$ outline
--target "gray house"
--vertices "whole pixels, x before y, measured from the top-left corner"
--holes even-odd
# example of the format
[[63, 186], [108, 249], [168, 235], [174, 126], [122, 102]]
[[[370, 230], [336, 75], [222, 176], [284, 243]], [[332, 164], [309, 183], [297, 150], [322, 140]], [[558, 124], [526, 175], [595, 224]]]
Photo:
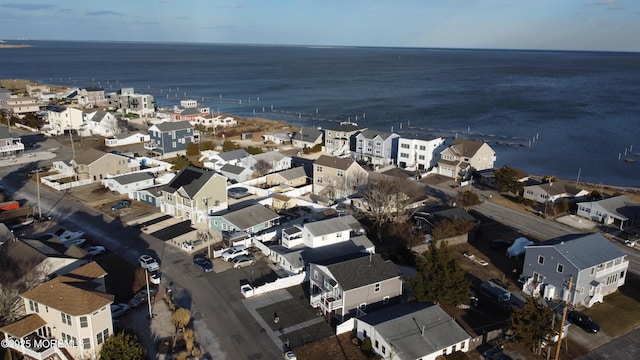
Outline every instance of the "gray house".
[[372, 130], [365, 130], [355, 136], [355, 148], [352, 152], [352, 158], [376, 165], [387, 165], [395, 162], [397, 158], [398, 144], [400, 135], [393, 133], [384, 132]]
[[608, 225], [615, 224], [622, 230], [625, 226], [632, 225], [640, 220], [640, 205], [623, 195], [618, 196], [596, 201], [582, 202], [577, 202], [577, 215], [594, 221]]
[[149, 128], [148, 131], [150, 138], [150, 142], [145, 144], [145, 148], [164, 155], [164, 154], [177, 152], [186, 150], [188, 144], [194, 140], [194, 127], [187, 121], [177, 121], [175, 122], [165, 122], [154, 125]]
[[[590, 307], [597, 302], [603, 302], [603, 297], [614, 292], [625, 283], [626, 275], [629, 262], [625, 253], [612, 244], [598, 232], [589, 234], [572, 234], [549, 240], [539, 244], [526, 247], [524, 263], [522, 275], [529, 277], [523, 288], [524, 293], [535, 295], [540, 294], [549, 299], [566, 298], [574, 306], [584, 305]], [[572, 287], [568, 288], [571, 277]]]
[[210, 228], [215, 230], [228, 232], [241, 231], [251, 234], [265, 230], [279, 224], [280, 215], [261, 204], [255, 204], [244, 208], [221, 215], [216, 215], [210, 216]]
[[219, 170], [218, 169], [219, 173], [226, 177], [230, 180], [237, 182], [243, 182], [249, 179], [253, 176], [253, 171], [245, 167], [228, 164], [224, 164]]
[[402, 360], [429, 359], [438, 359], [443, 355], [448, 355], [458, 351], [465, 352], [469, 351], [471, 336], [450, 316], [439, 305], [423, 304], [414, 302], [395, 305], [355, 320], [356, 336], [361, 340], [370, 337], [373, 350], [384, 359]]
[[384, 306], [393, 301], [399, 300], [402, 294], [402, 282], [401, 275], [394, 263], [383, 260], [379, 254], [369, 254], [355, 258], [351, 257], [345, 260], [334, 260], [331, 264], [311, 263], [309, 271], [310, 283], [310, 303], [312, 307], [320, 309], [327, 318], [336, 318], [340, 321], [344, 321], [350, 318], [364, 316], [369, 310]]

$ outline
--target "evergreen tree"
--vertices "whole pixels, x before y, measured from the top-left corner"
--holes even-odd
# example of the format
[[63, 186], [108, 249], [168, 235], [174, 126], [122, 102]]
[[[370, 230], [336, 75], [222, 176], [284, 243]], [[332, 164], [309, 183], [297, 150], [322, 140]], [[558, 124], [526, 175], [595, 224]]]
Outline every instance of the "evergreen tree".
[[103, 345], [101, 349], [99, 358], [106, 360], [137, 360], [145, 358], [145, 351], [138, 341], [137, 337], [133, 334], [122, 331], [119, 333], [108, 338]]
[[470, 295], [470, 281], [465, 277], [465, 273], [451, 256], [451, 252], [445, 243], [441, 242], [434, 242], [425, 253], [418, 256], [416, 262], [417, 270], [417, 274], [416, 278], [409, 281], [412, 287], [417, 300], [421, 302], [431, 302], [446, 305], [458, 305], [468, 302]]
[[555, 315], [552, 309], [544, 305], [537, 303], [535, 298], [529, 297], [522, 308], [514, 308], [511, 317], [511, 330], [514, 334], [516, 341], [530, 348], [533, 353], [540, 354], [543, 344], [549, 344], [556, 333], [553, 327], [553, 318]]
[[500, 169], [494, 170], [495, 180], [495, 185], [500, 192], [504, 192], [511, 193], [518, 195], [522, 193], [524, 185], [517, 178], [517, 171], [510, 167], [505, 165]]

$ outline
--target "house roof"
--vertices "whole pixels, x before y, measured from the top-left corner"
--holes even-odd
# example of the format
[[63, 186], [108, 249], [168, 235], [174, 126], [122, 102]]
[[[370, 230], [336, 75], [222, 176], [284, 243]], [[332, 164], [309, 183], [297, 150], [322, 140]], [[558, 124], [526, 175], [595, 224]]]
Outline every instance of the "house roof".
[[46, 282], [22, 294], [21, 296], [74, 316], [85, 315], [101, 308], [113, 302], [113, 295], [108, 294], [94, 290], [95, 286], [91, 281], [101, 276], [96, 277], [93, 275], [104, 274], [104, 270], [99, 271], [99, 265], [89, 263], [66, 275], [60, 276]]
[[101, 109], [91, 113], [92, 116], [90, 121], [99, 122], [109, 113], [106, 111]]
[[343, 217], [336, 217], [329, 219], [306, 223], [304, 225], [305, 229], [315, 237], [331, 234], [344, 231], [351, 231], [352, 227], [347, 219], [346, 221], [347, 216]]
[[477, 152], [485, 143], [477, 140], [459, 138], [454, 140], [454, 142], [450, 145], [448, 149], [458, 156], [472, 158]]
[[239, 159], [249, 156], [249, 153], [244, 149], [238, 149], [221, 153], [217, 154], [222, 160], [227, 161]]
[[182, 115], [197, 115], [201, 114], [201, 111], [199, 109], [195, 108], [184, 108], [177, 111], [176, 110], [175, 114]]
[[[618, 196], [596, 201], [592, 202], [597, 204], [609, 212], [618, 216], [623, 220], [632, 219], [640, 215], [640, 204], [634, 202], [625, 196], [623, 195]], [[580, 204], [584, 204], [587, 202], [582, 202]]]
[[73, 160], [77, 164], [83, 164], [88, 165], [94, 162], [107, 154], [106, 152], [91, 148], [88, 148], [79, 153]]
[[22, 338], [27, 335], [39, 329], [47, 324], [45, 320], [41, 318], [38, 314], [28, 314], [20, 319], [9, 324], [1, 328], [0, 329], [1, 332], [6, 333], [13, 336], [17, 338]]
[[171, 122], [169, 121], [156, 124], [149, 129], [150, 130], [155, 127], [156, 128], [161, 132], [167, 132], [171, 131], [189, 129], [194, 127], [189, 123], [191, 122], [184, 120], [186, 121], [175, 121]]
[[148, 172], [138, 172], [134, 173], [126, 174], [110, 178], [115, 181], [121, 185], [124, 185], [146, 180], [153, 179], [154, 175]]
[[114, 137], [118, 139], [124, 139], [128, 138], [132, 136], [138, 136], [143, 135], [143, 136], [147, 135], [148, 137], [148, 134], [136, 131], [137, 132], [122, 132], [115, 135]]
[[47, 111], [57, 112], [59, 113], [64, 112], [67, 108], [68, 107], [56, 105], [47, 105], [46, 108]]
[[301, 268], [310, 263], [321, 264], [329, 263], [362, 257], [363, 256], [369, 256], [365, 252], [367, 248], [357, 244], [351, 240], [333, 244], [317, 248], [311, 248], [303, 245], [293, 248], [287, 248], [281, 245], [275, 245], [268, 248], [281, 255], [295, 268]]
[[303, 141], [310, 142], [315, 142], [321, 135], [322, 137], [322, 131], [315, 128], [303, 127], [301, 129], [292, 136], [293, 140]]
[[379, 137], [385, 140], [389, 138], [394, 135], [397, 136], [397, 134], [389, 132], [378, 131], [376, 130], [366, 129], [360, 133], [360, 137], [361, 136], [367, 139], [372, 139], [376, 137]]
[[357, 320], [374, 326], [376, 331], [392, 346], [396, 355], [403, 359], [418, 359], [430, 354], [437, 352], [468, 339], [471, 337], [463, 328], [438, 305], [426, 304], [411, 302], [396, 305], [374, 312]]
[[189, 197], [193, 198], [201, 189], [216, 173], [203, 169], [191, 166], [187, 166], [180, 171], [162, 190], [173, 193], [177, 191], [182, 187]]
[[395, 264], [390, 261], [386, 261], [378, 254], [371, 254], [368, 256], [360, 257], [327, 265], [327, 268], [343, 290], [346, 291], [390, 279], [400, 277], [400, 273]]
[[278, 151], [270, 151], [268, 152], [252, 155], [253, 159], [257, 161], [276, 162], [281, 160], [287, 157]]
[[442, 137], [429, 134], [419, 133], [411, 133], [407, 134], [403, 134], [400, 139], [412, 140], [416, 140], [429, 141], [442, 138]]
[[9, 129], [3, 125], [1, 125], [0, 128], [0, 139], [3, 139], [14, 138], [11, 133]]
[[243, 167], [230, 164], [225, 164], [220, 168], [220, 172], [228, 173], [238, 175], [245, 171], [246, 171], [250, 170], [244, 167]]
[[347, 170], [351, 165], [355, 163], [355, 161], [350, 159], [340, 158], [324, 155], [322, 155], [315, 160], [314, 165], [319, 165], [342, 170]]
[[583, 190], [570, 183], [562, 181], [556, 182], [547, 182], [536, 185], [526, 186], [527, 187], [538, 187], [550, 195], [557, 195], [566, 194], [575, 195], [579, 194]]
[[592, 233], [590, 234], [572, 234], [559, 237], [534, 245], [527, 246], [526, 251], [534, 250], [538, 247], [552, 247], [563, 257], [581, 271], [625, 255], [625, 253], [619, 249], [603, 236], [599, 233]]
[[244, 230], [263, 223], [277, 219], [281, 216], [261, 204], [256, 204], [222, 215], [222, 217], [239, 229]]
[[274, 175], [278, 175], [285, 179], [286, 180], [292, 180], [300, 178], [305, 177], [307, 176], [303, 166], [299, 166], [297, 167], [291, 168], [275, 173], [271, 174]]

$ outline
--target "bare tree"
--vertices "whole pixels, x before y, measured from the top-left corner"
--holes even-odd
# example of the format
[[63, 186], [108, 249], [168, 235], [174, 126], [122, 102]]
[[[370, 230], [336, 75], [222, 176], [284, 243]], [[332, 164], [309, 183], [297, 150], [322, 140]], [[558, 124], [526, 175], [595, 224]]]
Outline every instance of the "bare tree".
[[253, 169], [258, 177], [264, 176], [265, 175], [269, 173], [272, 169], [272, 165], [268, 162], [264, 160], [260, 160], [254, 165]]

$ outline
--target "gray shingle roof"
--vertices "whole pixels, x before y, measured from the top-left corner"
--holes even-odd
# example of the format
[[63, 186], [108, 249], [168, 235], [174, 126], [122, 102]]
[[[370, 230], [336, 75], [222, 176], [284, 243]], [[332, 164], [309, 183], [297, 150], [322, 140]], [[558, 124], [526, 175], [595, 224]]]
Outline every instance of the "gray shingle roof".
[[384, 261], [379, 254], [374, 254], [328, 265], [327, 268], [331, 273], [342, 289], [346, 291], [401, 276], [395, 264], [390, 261]]
[[386, 132], [368, 129], [362, 132], [361, 135], [362, 136], [367, 139], [372, 139], [378, 136], [384, 140], [388, 139], [390, 137], [395, 134], [390, 132]]
[[339, 158], [325, 155], [321, 155], [314, 163], [314, 165], [319, 165], [342, 170], [346, 170], [356, 161], [349, 159]]
[[306, 177], [306, 173], [304, 169], [304, 167], [300, 166], [298, 167], [288, 169], [275, 173], [283, 178], [288, 181], [296, 179], [303, 177]]
[[170, 131], [188, 129], [193, 128], [193, 126], [188, 122], [190, 121], [177, 121], [173, 122], [164, 122], [154, 125], [156, 128], [162, 132], [166, 132]]
[[414, 303], [404, 303], [371, 313], [357, 320], [374, 326], [376, 330], [393, 348], [394, 353], [401, 359], [417, 359], [443, 350], [448, 347], [461, 342], [472, 337], [441, 308], [437, 305]]
[[281, 216], [260, 204], [255, 204], [224, 215], [222, 217], [239, 229], [244, 230], [263, 223], [277, 219]]
[[238, 175], [242, 173], [243, 171], [247, 170], [246, 168], [229, 164], [225, 164], [220, 168], [220, 172], [233, 174]]
[[219, 153], [218, 155], [222, 160], [227, 161], [239, 159], [249, 156], [249, 154], [246, 150], [242, 149], [236, 149], [238, 150], [226, 151], [228, 152]]
[[625, 254], [603, 236], [599, 233], [592, 233], [590, 234], [572, 234], [552, 239], [536, 245], [527, 246], [527, 251], [538, 246], [550, 246], [556, 249], [558, 253], [577, 268], [581, 270], [590, 268], [622, 256]]
[[122, 185], [130, 184], [135, 182], [148, 180], [154, 178], [153, 174], [152, 174], [148, 172], [136, 172], [138, 173], [124, 174], [126, 175], [117, 176], [112, 178], [113, 180]]
[[322, 135], [322, 131], [314, 128], [303, 127], [305, 128], [300, 128], [300, 131], [294, 134], [293, 137], [294, 140], [310, 142], [314, 142]]
[[183, 188], [189, 197], [193, 198], [200, 190], [215, 174], [214, 172], [198, 168], [192, 166], [188, 166], [181, 170], [162, 190], [172, 193], [182, 188]]
[[326, 235], [348, 230], [350, 231], [352, 228], [348, 222], [344, 220], [344, 217], [337, 217], [329, 219], [323, 220], [307, 223], [304, 226], [314, 237]]
[[257, 161], [265, 161], [270, 163], [271, 162], [276, 162], [281, 160], [287, 157], [278, 151], [270, 151], [268, 152], [252, 155], [252, 157]]
[[459, 156], [466, 157], [470, 158], [474, 156], [477, 152], [485, 143], [477, 140], [457, 138], [450, 146], [451, 151]]
[[613, 197], [602, 200], [596, 201], [594, 202], [596, 203], [611, 213], [617, 215], [624, 220], [633, 219], [638, 216], [640, 216], [640, 204], [635, 203], [624, 195]]

